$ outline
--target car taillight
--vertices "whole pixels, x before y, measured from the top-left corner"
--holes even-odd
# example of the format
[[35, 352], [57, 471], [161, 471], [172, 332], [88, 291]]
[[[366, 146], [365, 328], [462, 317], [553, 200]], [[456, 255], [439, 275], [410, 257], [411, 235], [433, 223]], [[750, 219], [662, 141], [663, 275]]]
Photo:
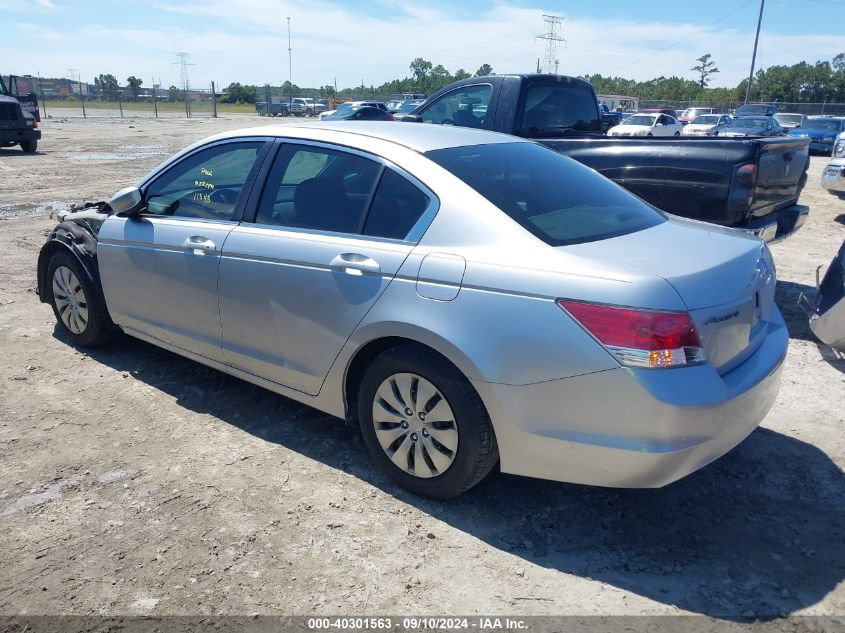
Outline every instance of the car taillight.
[[738, 182], [748, 188], [749, 192], [747, 196], [747, 203], [749, 207], [752, 203], [756, 192], [757, 177], [758, 171], [757, 165], [753, 163], [749, 163], [741, 166], [738, 168], [736, 176]]
[[660, 312], [602, 305], [564, 299], [558, 299], [557, 304], [578, 322], [625, 365], [638, 367], [659, 368], [682, 366], [705, 361], [705, 355], [690, 315], [685, 312]]

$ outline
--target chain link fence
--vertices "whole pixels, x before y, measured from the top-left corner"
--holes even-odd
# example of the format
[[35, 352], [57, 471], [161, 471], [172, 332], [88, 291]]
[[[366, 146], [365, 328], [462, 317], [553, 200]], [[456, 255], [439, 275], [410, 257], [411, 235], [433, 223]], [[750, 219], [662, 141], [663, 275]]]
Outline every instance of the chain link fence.
[[154, 89], [137, 97], [128, 96], [121, 90], [115, 91], [111, 97], [107, 99], [76, 94], [67, 96], [60, 99], [43, 97], [43, 93], [39, 95], [39, 104], [43, 118], [169, 118], [192, 117], [216, 117], [218, 92], [213, 81], [208, 89], [192, 89], [175, 93]]

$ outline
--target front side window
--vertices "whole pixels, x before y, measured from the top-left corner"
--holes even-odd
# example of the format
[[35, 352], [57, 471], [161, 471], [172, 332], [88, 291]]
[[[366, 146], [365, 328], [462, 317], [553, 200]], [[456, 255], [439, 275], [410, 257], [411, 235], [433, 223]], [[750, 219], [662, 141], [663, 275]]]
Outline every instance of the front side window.
[[548, 244], [558, 246], [601, 240], [642, 230], [664, 222], [662, 215], [635, 196], [589, 168], [535, 143], [501, 143], [434, 150], [426, 153], [427, 157], [456, 176], [500, 209], [527, 230]]
[[492, 92], [492, 86], [486, 85], [469, 86], [452, 91], [443, 96], [419, 113], [424, 123], [448, 124], [465, 127], [479, 128], [483, 126]]
[[249, 177], [263, 142], [240, 142], [219, 144], [199, 151], [178, 162], [153, 181], [146, 189], [145, 198], [148, 213], [156, 215], [197, 218], [225, 221], [232, 220], [235, 208], [241, 196], [243, 188]]
[[358, 155], [317, 147], [293, 144], [283, 146], [271, 169], [259, 208], [256, 223], [346, 233], [360, 233], [368, 206], [381, 170], [381, 164]]

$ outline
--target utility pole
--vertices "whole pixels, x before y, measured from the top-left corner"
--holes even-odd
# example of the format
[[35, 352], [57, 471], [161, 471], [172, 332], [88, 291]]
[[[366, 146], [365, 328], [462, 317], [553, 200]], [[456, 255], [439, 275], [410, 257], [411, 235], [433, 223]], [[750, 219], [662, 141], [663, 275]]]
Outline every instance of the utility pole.
[[754, 44], [751, 66], [748, 83], [746, 88], [745, 99], [744, 103], [747, 104], [749, 99], [750, 90], [753, 79], [758, 45], [765, 0], [761, 0], [760, 10], [758, 20]]
[[566, 46], [566, 41], [559, 33], [563, 19], [559, 16], [543, 14], [543, 17], [546, 28], [546, 32], [537, 36], [537, 39], [541, 39], [546, 41], [543, 65], [544, 72], [558, 74], [559, 61], [557, 53], [560, 42], [564, 42]]
[[195, 65], [190, 62], [190, 54], [186, 52], [176, 52], [175, 54], [179, 60], [173, 64], [180, 65], [180, 79], [185, 100], [186, 116], [190, 118], [189, 99], [190, 83], [189, 81], [188, 66]]
[[73, 68], [69, 68], [68, 71], [72, 77], [75, 75], [77, 79], [82, 109], [83, 114], [83, 118], [87, 118], [85, 107], [84, 97], [82, 88], [81, 83], [81, 75], [77, 69]]
[[287, 19], [288, 43], [289, 69], [289, 103], [288, 107], [292, 108], [292, 56], [291, 39], [291, 35], [290, 22], [291, 18], [288, 15]]

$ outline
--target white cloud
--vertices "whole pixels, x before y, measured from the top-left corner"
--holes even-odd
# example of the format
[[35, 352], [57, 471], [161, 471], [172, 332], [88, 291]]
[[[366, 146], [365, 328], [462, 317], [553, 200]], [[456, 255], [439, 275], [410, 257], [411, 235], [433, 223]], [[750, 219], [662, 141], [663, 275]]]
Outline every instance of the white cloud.
[[[161, 0], [151, 8], [159, 13], [163, 27], [142, 29], [89, 26], [74, 33], [32, 24], [12, 24], [12, 28], [51, 45], [29, 48], [24, 66], [13, 71], [61, 75], [68, 64], [81, 69], [83, 77], [109, 71], [121, 79], [131, 74], [161, 77], [165, 83], [179, 83], [174, 50], [189, 51], [195, 66], [190, 68], [193, 85], [200, 86], [215, 80], [224, 86], [232, 81], [257, 84], [287, 80], [288, 70], [286, 17], [291, 16], [294, 83], [305, 86], [331, 85], [336, 77], [339, 86], [370, 85], [409, 75], [408, 62], [419, 55], [454, 71], [460, 67], [470, 72], [489, 62], [497, 72], [532, 72], [543, 53], [543, 44], [534, 37], [543, 30], [542, 9], [498, 3], [472, 17], [402, 0], [379, 0], [369, 8], [385, 7], [383, 11], [362, 14], [355, 6], [315, 0], [306, 3], [277, 0], [211, 0], [184, 2]], [[698, 31], [703, 26], [687, 21], [656, 23], [614, 19], [565, 19], [564, 33], [569, 45], [559, 50], [561, 74], [599, 73], [645, 79], [663, 75], [694, 76], [689, 69], [701, 54], [711, 52], [721, 71], [714, 84], [735, 85], [748, 73], [754, 24], [743, 30], [715, 27]], [[757, 65], [790, 64], [803, 60], [830, 59], [841, 49], [841, 35], [778, 35], [763, 31]], [[652, 52], [688, 34], [688, 38], [663, 53]], [[6, 56], [0, 42], [0, 58]]]

